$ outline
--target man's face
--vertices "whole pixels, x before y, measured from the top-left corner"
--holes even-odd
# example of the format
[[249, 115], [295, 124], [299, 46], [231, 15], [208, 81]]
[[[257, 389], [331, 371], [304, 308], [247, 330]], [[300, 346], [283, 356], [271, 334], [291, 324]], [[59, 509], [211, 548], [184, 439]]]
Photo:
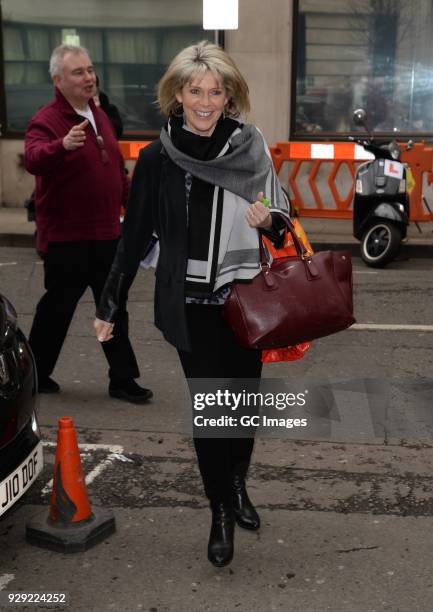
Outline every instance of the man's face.
[[55, 85], [73, 106], [87, 104], [90, 99], [94, 95], [96, 86], [96, 77], [93, 65], [89, 57], [86, 53], [80, 53], [76, 54], [70, 53], [66, 53], [63, 59], [62, 68], [62, 73], [59, 75], [54, 75], [53, 80]]

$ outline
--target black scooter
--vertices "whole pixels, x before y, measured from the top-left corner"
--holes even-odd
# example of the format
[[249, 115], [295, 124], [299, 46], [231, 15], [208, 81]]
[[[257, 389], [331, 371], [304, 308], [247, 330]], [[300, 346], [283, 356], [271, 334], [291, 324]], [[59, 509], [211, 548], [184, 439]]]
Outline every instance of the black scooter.
[[[405, 165], [400, 162], [400, 145], [395, 141], [381, 144], [373, 143], [373, 137], [367, 125], [367, 115], [363, 109], [356, 109], [353, 115], [355, 125], [363, 127], [369, 135], [369, 139], [356, 141], [367, 151], [373, 154], [375, 159], [361, 164], [357, 170], [355, 178], [355, 187], [353, 205], [353, 234], [361, 243], [361, 257], [366, 264], [372, 267], [382, 267], [394, 260], [399, 251], [401, 242], [406, 236], [409, 219], [409, 198], [407, 188], [407, 170]], [[412, 148], [414, 142], [409, 141], [406, 147], [407, 151]]]

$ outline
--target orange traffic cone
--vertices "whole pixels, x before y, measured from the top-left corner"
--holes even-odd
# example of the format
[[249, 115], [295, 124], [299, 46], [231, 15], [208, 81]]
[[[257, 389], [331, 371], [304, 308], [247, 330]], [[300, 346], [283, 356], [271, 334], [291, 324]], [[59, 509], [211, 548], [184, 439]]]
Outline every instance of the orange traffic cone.
[[82, 469], [75, 428], [71, 417], [60, 417], [59, 424], [55, 464], [49, 516], [44, 520], [35, 519], [26, 524], [26, 538], [29, 543], [45, 548], [66, 553], [86, 550], [115, 531], [115, 522], [113, 512], [100, 508], [91, 508], [87, 492], [83, 470]]

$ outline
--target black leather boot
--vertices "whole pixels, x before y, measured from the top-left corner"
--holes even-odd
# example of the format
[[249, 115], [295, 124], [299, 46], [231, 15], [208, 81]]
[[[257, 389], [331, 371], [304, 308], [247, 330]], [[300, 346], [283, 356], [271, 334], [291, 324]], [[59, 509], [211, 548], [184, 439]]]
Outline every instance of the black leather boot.
[[230, 504], [221, 501], [211, 503], [212, 517], [212, 522], [208, 546], [208, 558], [211, 563], [219, 568], [229, 564], [233, 557], [234, 548], [233, 544], [234, 536], [234, 519], [233, 510]]
[[240, 474], [235, 474], [233, 478], [232, 490], [233, 492], [233, 507], [236, 520], [239, 526], [251, 530], [258, 530], [260, 527], [260, 518], [249, 498], [246, 489], [245, 480]]

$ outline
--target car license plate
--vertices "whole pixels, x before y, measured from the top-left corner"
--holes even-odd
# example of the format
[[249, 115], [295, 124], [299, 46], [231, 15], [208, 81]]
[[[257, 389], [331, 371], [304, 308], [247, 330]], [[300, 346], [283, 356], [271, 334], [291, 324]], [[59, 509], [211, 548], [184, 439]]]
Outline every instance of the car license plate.
[[7, 511], [25, 492], [31, 485], [41, 471], [43, 466], [43, 449], [41, 440], [37, 445], [20, 465], [18, 468], [0, 483], [0, 515]]

